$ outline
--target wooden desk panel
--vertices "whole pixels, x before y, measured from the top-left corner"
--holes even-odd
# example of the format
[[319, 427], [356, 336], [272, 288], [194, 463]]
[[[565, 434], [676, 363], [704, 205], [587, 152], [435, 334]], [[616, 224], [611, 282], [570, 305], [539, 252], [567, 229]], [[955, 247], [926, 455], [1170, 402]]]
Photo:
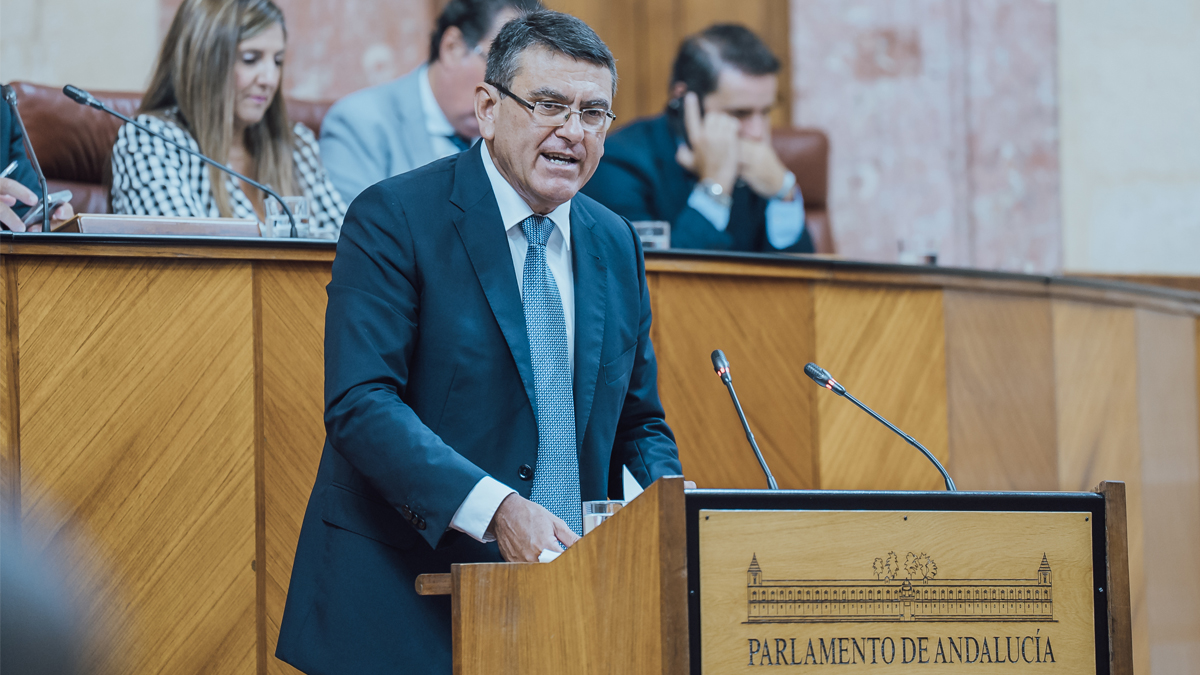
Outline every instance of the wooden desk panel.
[[1137, 601], [1132, 604], [1134, 672], [1150, 673], [1149, 642], [1146, 619], [1143, 526], [1143, 487], [1140, 456], [1136, 319], [1134, 309], [1102, 306], [1074, 301], [1055, 301], [1052, 305], [1054, 328], [1054, 350], [1058, 447], [1059, 489], [1066, 491], [1088, 491], [1106, 479], [1125, 482], [1128, 531], [1130, 593]]
[[35, 550], [54, 551], [71, 573], [90, 625], [107, 627], [102, 644], [89, 654], [87, 672], [187, 672], [202, 662], [215, 673], [255, 672], [254, 474], [254, 375], [251, 277], [248, 266], [221, 262], [178, 264], [162, 261], [46, 257], [21, 259], [16, 263], [20, 318], [20, 479], [25, 543]]
[[1053, 341], [1049, 299], [947, 290], [944, 296], [948, 414], [951, 464], [947, 467], [961, 490], [1058, 490], [1054, 380]]
[[[815, 284], [817, 363], [831, 372], [854, 396], [924, 444], [943, 464], [948, 465], [945, 351], [941, 292], [931, 289], [893, 288], [819, 283]], [[816, 391], [821, 489], [867, 489], [940, 490], [945, 486], [941, 476], [921, 453], [848, 401], [820, 389], [807, 378], [800, 384]]]
[[1187, 672], [1195, 668], [1194, 656], [1200, 653], [1200, 576], [1196, 575], [1193, 562], [1200, 559], [1200, 441], [1196, 418], [1197, 396], [1194, 318], [1138, 309], [1137, 313], [1139, 421], [1143, 486], [1143, 511], [1147, 616], [1151, 666], [1163, 672]]
[[810, 285], [780, 280], [681, 274], [655, 274], [653, 284], [654, 321], [652, 333], [659, 365], [659, 387], [668, 421], [676, 435], [685, 474], [701, 487], [763, 489], [767, 483], [745, 436], [727, 390], [713, 370], [710, 353], [721, 348], [730, 360], [733, 382], [754, 435], [781, 489], [815, 488], [812, 421], [815, 387], [802, 371], [805, 363], [815, 358]]
[[260, 263], [255, 270], [261, 310], [262, 376], [262, 430], [261, 547], [259, 572], [263, 585], [260, 624], [263, 630], [265, 673], [294, 673], [299, 672], [274, 656], [302, 519], [313, 486], [324, 441], [323, 406], [323, 351], [326, 286], [330, 279], [330, 266], [323, 263]]
[[[713, 348], [724, 348], [762, 448], [783, 487], [938, 487], [938, 477], [916, 453], [848, 404], [822, 392], [802, 374], [803, 363], [815, 359], [943, 458], [962, 486], [1019, 489], [1091, 488], [1098, 477], [1128, 482], [1135, 637], [1155, 626], [1160, 642], [1139, 638], [1139, 664], [1155, 649], [1192, 645], [1195, 617], [1168, 592], [1193, 597], [1195, 581], [1173, 561], [1190, 559], [1200, 528], [1176, 517], [1181, 511], [1200, 519], [1200, 479], [1169, 467], [1200, 465], [1200, 402], [1195, 392], [1199, 295], [1112, 283], [779, 257], [662, 255], [647, 259], [662, 396], [689, 476], [711, 487], [761, 487], [764, 482], [708, 357]], [[121, 672], [295, 672], [272, 658], [294, 549], [322, 443], [322, 335], [332, 247], [146, 240], [94, 241], [4, 234], [0, 239], [0, 471], [1, 500], [22, 507], [29, 528], [88, 528], [118, 585], [104, 587], [101, 572], [79, 580], [99, 589], [100, 623], [117, 626], [111, 642], [129, 657]], [[128, 620], [112, 610], [127, 592], [132, 597]], [[1162, 545], [1185, 554], [1159, 560]], [[1118, 373], [1109, 361], [1134, 364]], [[1160, 405], [1170, 391], [1175, 407]], [[53, 510], [51, 493], [66, 509]]]

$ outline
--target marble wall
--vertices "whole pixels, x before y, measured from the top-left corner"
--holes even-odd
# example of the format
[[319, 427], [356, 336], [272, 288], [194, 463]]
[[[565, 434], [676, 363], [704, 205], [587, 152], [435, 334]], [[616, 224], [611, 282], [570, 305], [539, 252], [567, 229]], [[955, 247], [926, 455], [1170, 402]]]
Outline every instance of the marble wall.
[[1064, 223], [1067, 270], [1200, 275], [1200, 0], [1060, 0], [1060, 50]]
[[831, 139], [830, 207], [839, 254], [880, 262], [937, 254], [939, 264], [1034, 272], [1058, 271], [1062, 266], [1056, 78], [1056, 6], [1040, 0], [791, 0], [794, 123], [825, 129]]
[[[428, 56], [430, 31], [435, 17], [435, 6], [440, 7], [438, 0], [340, 0], [333, 2], [306, 0], [275, 0], [284, 13], [289, 33], [289, 50], [285, 76], [285, 89], [291, 97], [314, 100], [335, 99], [356, 90], [393, 79], [420, 65]], [[161, 8], [159, 16], [159, 36], [164, 35], [181, 0], [159, 0]]]

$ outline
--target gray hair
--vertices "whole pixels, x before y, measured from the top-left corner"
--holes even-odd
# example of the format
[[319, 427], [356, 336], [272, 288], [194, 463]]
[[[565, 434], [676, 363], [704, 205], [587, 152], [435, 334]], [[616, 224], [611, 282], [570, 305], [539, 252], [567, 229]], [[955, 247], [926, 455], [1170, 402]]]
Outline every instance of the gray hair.
[[529, 47], [539, 45], [577, 60], [607, 67], [612, 77], [612, 92], [615, 96], [617, 81], [616, 60], [606, 45], [586, 23], [576, 17], [549, 10], [537, 10], [526, 14], [505, 24], [492, 43], [488, 59], [485, 80], [510, 89], [519, 67], [519, 56]]

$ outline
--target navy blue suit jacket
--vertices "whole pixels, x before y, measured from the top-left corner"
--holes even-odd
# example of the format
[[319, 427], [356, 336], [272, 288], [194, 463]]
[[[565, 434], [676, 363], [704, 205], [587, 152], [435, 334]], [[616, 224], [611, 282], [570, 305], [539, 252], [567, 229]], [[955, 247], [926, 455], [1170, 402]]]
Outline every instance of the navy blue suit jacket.
[[[480, 478], [489, 474], [529, 498], [531, 486], [520, 467], [536, 467], [538, 434], [533, 407], [533, 377], [522, 305], [505, 229], [477, 147], [371, 186], [351, 204], [342, 229], [328, 293], [325, 346], [326, 443], [301, 532], [276, 655], [308, 673], [451, 672], [450, 599], [415, 595], [416, 575], [448, 571], [453, 562], [501, 561], [496, 543], [483, 544], [448, 527], [454, 513]], [[677, 450], [658, 398], [656, 363], [649, 335], [651, 315], [640, 243], [630, 224], [586, 196], [575, 197], [571, 211], [575, 306], [574, 394], [582, 500], [604, 499], [619, 493], [622, 464], [645, 486], [662, 476], [682, 473]]]
[[583, 191], [624, 218], [633, 221], [657, 220], [671, 222], [671, 248], [761, 252], [780, 252], [813, 253], [814, 245], [806, 227], [796, 243], [785, 249], [775, 249], [766, 236], [766, 209], [769, 202], [741, 183], [734, 189], [730, 221], [723, 232], [716, 229], [708, 219], [686, 203], [698, 179], [679, 165], [675, 158], [679, 142], [672, 133], [667, 116], [661, 115], [631, 123], [606, 141], [605, 154], [596, 172]]
[[[6, 102], [0, 102], [0, 171], [13, 161], [17, 161], [17, 166], [8, 177], [19, 182], [27, 187], [41, 200], [40, 185], [24, 146], [24, 138], [10, 105]], [[17, 215], [23, 216], [30, 207], [18, 201], [12, 208]]]

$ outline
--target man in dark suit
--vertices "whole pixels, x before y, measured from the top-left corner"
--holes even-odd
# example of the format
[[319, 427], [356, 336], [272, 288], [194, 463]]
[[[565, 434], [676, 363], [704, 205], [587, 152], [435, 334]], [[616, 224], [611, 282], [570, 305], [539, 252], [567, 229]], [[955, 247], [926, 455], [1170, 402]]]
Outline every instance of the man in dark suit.
[[670, 221], [672, 248], [765, 252], [814, 252], [812, 240], [804, 225], [803, 202], [794, 178], [775, 154], [770, 142], [770, 112], [777, 99], [779, 61], [750, 30], [738, 25], [716, 25], [684, 41], [674, 63], [670, 105], [663, 115], [634, 122], [614, 135], [607, 145], [604, 160], [583, 191], [630, 221]]
[[475, 102], [483, 141], [470, 150], [371, 186], [349, 206], [334, 265], [326, 320], [326, 442], [298, 547], [276, 656], [308, 673], [451, 672], [450, 601], [416, 595], [413, 582], [418, 574], [444, 572], [455, 562], [536, 561], [544, 551], [559, 551], [578, 539], [581, 502], [617, 495], [623, 465], [643, 484], [681, 471], [677, 450], [658, 398], [648, 293], [640, 244], [630, 224], [577, 191], [592, 174], [603, 150], [617, 75], [608, 47], [582, 21], [556, 12], [537, 11], [508, 23], [494, 41]]
[[[24, 138], [11, 106], [7, 101], [0, 101], [0, 172], [15, 162], [14, 170], [7, 176], [0, 179], [0, 228], [16, 231], [25, 231], [26, 227], [21, 219], [30, 207], [38, 203], [39, 199], [38, 193], [39, 187], [37, 176], [25, 150]], [[74, 215], [70, 204], [65, 204], [53, 213], [53, 220], [66, 220]], [[42, 225], [36, 224], [29, 229], [40, 230]]]

